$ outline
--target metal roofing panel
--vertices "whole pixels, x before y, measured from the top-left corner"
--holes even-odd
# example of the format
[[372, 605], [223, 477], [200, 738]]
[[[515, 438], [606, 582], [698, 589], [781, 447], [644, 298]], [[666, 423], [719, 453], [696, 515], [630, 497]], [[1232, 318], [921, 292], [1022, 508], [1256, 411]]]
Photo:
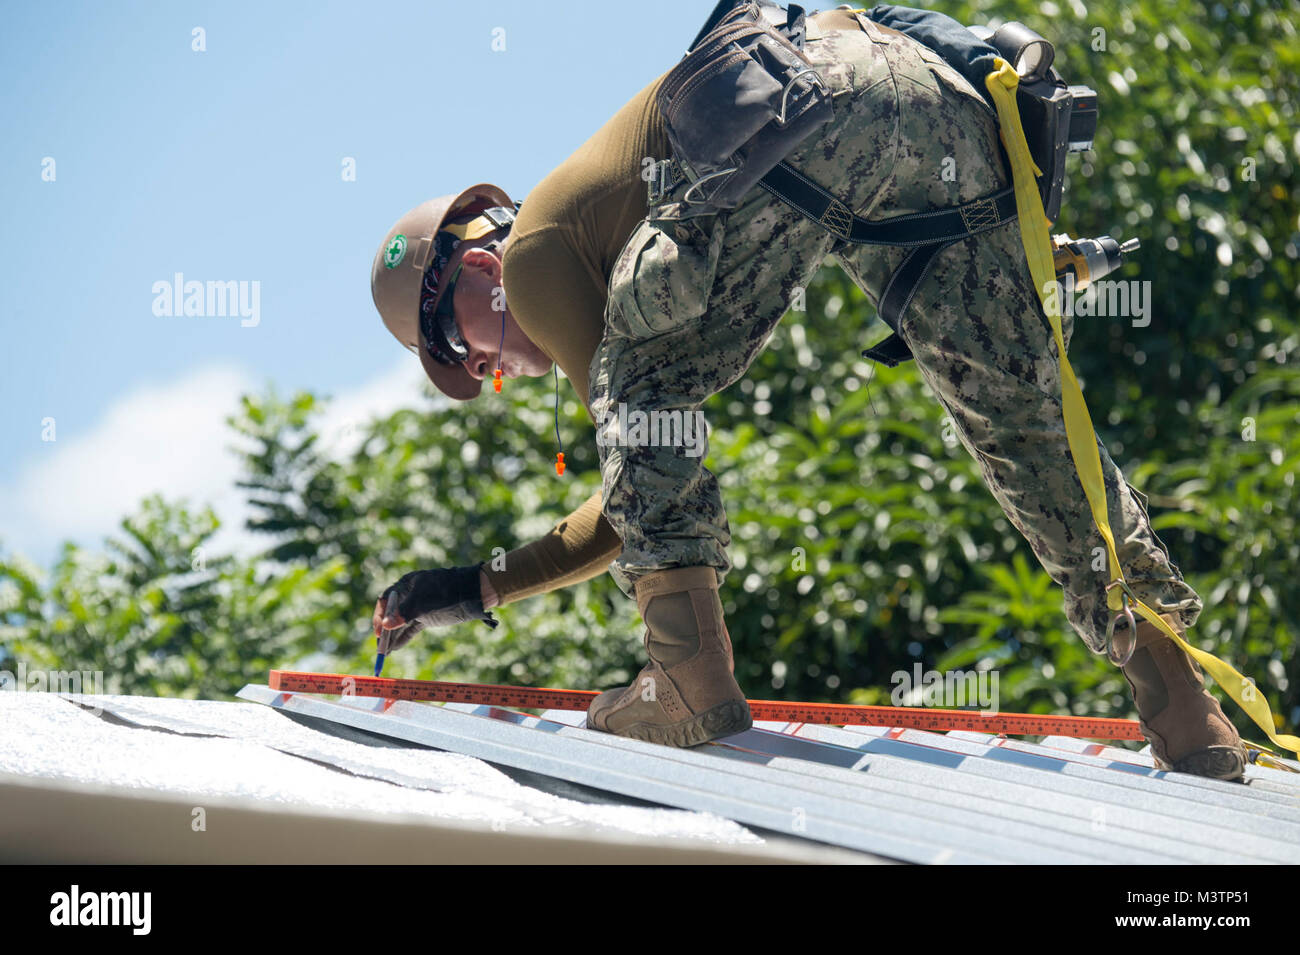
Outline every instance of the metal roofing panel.
[[[970, 772], [971, 759], [913, 744], [893, 742], [888, 752], [878, 752], [862, 735], [827, 726], [791, 724], [802, 736], [757, 728], [708, 745], [720, 749], [733, 747], [841, 767], [849, 766], [881, 785], [885, 779], [924, 794], [923, 798], [955, 801], [965, 806], [1023, 822], [1034, 830], [1028, 837], [1031, 841], [1056, 838], [1063, 832], [1095, 843], [1095, 851], [1117, 862], [1155, 862], [1167, 860], [1203, 863], [1238, 863], [1251, 857], [1264, 861], [1293, 862], [1300, 858], [1300, 851], [1277, 846], [1276, 832], [1267, 828], [1268, 835], [1248, 833], [1218, 824], [1215, 816], [1177, 818], [1131, 804], [1124, 790], [1095, 787], [1085, 795], [1061, 792], [1044, 773], [1012, 780]], [[575, 716], [557, 711], [544, 715], [562, 721], [573, 721]], [[804, 770], [816, 776], [822, 768], [811, 765]]]
[[[1035, 858], [1044, 861], [1053, 853], [1064, 851], [1076, 853], [1081, 861], [1173, 862], [1190, 860], [1185, 852], [1181, 858], [1149, 849], [1144, 852], [1122, 844], [1107, 846], [1092, 838], [1079, 838], [1082, 827], [1058, 814], [1041, 814], [1036, 818], [1013, 807], [955, 796], [945, 790], [943, 780], [934, 786], [887, 778], [883, 773], [862, 771], [869, 760], [851, 750], [781, 735], [750, 731], [697, 747], [690, 751], [810, 776], [809, 785], [868, 803], [874, 812], [886, 809], [910, 811], [917, 824], [925, 825], [927, 820], [951, 820], [967, 828], [968, 838], [976, 844], [989, 839], [1013, 839]], [[469, 704], [448, 704], [462, 711], [555, 732], [549, 724], [562, 723], [574, 732], [591, 733], [581, 728], [585, 723], [585, 713], [567, 710], [548, 711], [541, 718], [499, 708]], [[844, 786], [860, 790], [856, 796]]]
[[550, 722], [543, 727], [525, 726], [442, 707], [398, 701], [391, 705], [355, 698], [335, 703], [249, 685], [239, 695], [289, 710], [334, 719], [360, 728], [473, 754], [485, 759], [683, 808], [705, 808], [747, 824], [911, 861], [942, 862], [1097, 861], [1093, 857], [1061, 849], [1030, 850], [1020, 841], [997, 834], [971, 833], [963, 814], [946, 806], [919, 812], [914, 804], [886, 808], [863, 799], [860, 787], [845, 780], [816, 779], [790, 769], [721, 760], [709, 753], [666, 747]]
[[[777, 770], [779, 784], [805, 793], [778, 795], [776, 805], [787, 811], [818, 795], [869, 810], [871, 818], [891, 820], [896, 835], [936, 834], [951, 840], [944, 827], [965, 829], [965, 850], [992, 862], [1019, 853], [1039, 862], [1066, 857], [1085, 862], [1300, 862], [1300, 807], [1281, 804], [1270, 793], [1244, 797], [1237, 784], [1197, 779], [1210, 787], [1172, 785], [1163, 774], [1137, 766], [1114, 769], [1072, 761], [1078, 754], [1003, 748], [1004, 738], [972, 733], [973, 739], [915, 731], [857, 727], [845, 729], [792, 723], [785, 734], [759, 729], [689, 750], [675, 750], [584, 729], [581, 711], [556, 711], [539, 718], [494, 707], [454, 704], [439, 707], [401, 701], [384, 708], [390, 716], [422, 725], [445, 725], [449, 715], [498, 723], [526, 732], [542, 732], [553, 742], [566, 737], [609, 750], [651, 757], [659, 762], [658, 778], [690, 779], [714, 771], [720, 757], [747, 794]], [[621, 780], [628, 794], [652, 799], [640, 782]], [[352, 699], [346, 708], [375, 707], [375, 702]], [[485, 729], [462, 723], [458, 729], [477, 735]], [[833, 809], [818, 802], [821, 811], [833, 817]], [[606, 754], [602, 766], [622, 758]], [[529, 736], [517, 736], [516, 741], [528, 747]], [[770, 812], [763, 822], [752, 822], [772, 828]], [[943, 862], [959, 857], [940, 853]]]
[[[1046, 847], [1067, 848], [1102, 861], [1141, 863], [1170, 862], [1238, 862], [1240, 853], [1231, 855], [1208, 848], [1191, 847], [1172, 839], [1114, 825], [1100, 833], [1089, 814], [1095, 803], [1052, 796], [1034, 803], [1029, 790], [968, 776], [948, 766], [900, 758], [866, 754], [856, 749], [763, 730], [751, 730], [697, 748], [725, 758], [745, 759], [830, 781], [847, 782], [863, 787], [862, 798], [875, 806], [901, 799], [910, 800], [921, 815], [942, 809], [961, 812], [972, 833], [996, 833], [1015, 837], [1037, 852]], [[543, 718], [578, 726], [584, 714], [550, 710]], [[515, 715], [527, 725], [530, 718]]]

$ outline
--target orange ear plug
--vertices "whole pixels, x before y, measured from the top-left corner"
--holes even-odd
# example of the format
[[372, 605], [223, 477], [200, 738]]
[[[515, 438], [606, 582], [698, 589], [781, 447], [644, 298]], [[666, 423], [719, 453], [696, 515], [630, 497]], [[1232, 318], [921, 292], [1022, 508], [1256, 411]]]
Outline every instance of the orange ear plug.
[[556, 471], [557, 475], [563, 475], [565, 469], [564, 454], [563, 452], [557, 452]]
[[502, 370], [498, 367], [494, 372], [494, 381], [493, 383], [495, 392], [499, 394], [502, 390]]

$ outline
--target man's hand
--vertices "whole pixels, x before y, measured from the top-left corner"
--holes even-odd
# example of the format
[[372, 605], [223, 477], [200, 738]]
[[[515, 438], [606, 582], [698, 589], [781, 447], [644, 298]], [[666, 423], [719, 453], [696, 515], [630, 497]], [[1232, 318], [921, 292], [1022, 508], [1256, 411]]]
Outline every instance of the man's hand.
[[387, 654], [406, 645], [417, 634], [428, 627], [444, 626], [479, 619], [494, 629], [499, 623], [483, 606], [479, 565], [413, 572], [404, 576], [384, 591], [378, 599], [372, 619], [372, 624], [378, 645], [378, 652]]

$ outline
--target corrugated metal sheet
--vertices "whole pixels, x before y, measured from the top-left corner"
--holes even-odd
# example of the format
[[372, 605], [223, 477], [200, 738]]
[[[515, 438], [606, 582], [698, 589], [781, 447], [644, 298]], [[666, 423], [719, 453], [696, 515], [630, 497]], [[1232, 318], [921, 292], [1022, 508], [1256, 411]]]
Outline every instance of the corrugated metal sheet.
[[[748, 732], [692, 750], [676, 750], [585, 730], [583, 712], [551, 711], [540, 718], [497, 708], [455, 704], [440, 707], [401, 701], [385, 709], [386, 733], [438, 732], [447, 746], [459, 735], [465, 751], [504, 741], [556, 762], [547, 771], [624, 793], [691, 808], [705, 805], [742, 823], [770, 828], [909, 861], [932, 862], [1231, 863], [1300, 862], [1300, 776], [1252, 767], [1246, 785], [1169, 773], [1076, 748], [1072, 750], [977, 734], [939, 734], [882, 728], [763, 724]], [[300, 697], [298, 703], [333, 719], [371, 704], [353, 700], [346, 707]], [[484, 722], [510, 727], [494, 731]]]
[[[823, 766], [837, 766], [897, 783], [897, 791], [913, 796], [918, 786], [926, 798], [1024, 823], [1030, 842], [1056, 844], [1064, 837], [1114, 861], [1157, 862], [1163, 855], [1178, 861], [1203, 863], [1300, 862], [1300, 776], [1254, 767], [1247, 785], [1148, 770], [1136, 793], [1129, 773], [1109, 769], [1102, 773], [1079, 771], [1065, 753], [1011, 739], [985, 736], [982, 742], [959, 738], [975, 734], [936, 734], [913, 730], [764, 723], [752, 730], [710, 745], [717, 751], [738, 750], [802, 760]], [[1261, 791], [1254, 780], [1268, 773], [1289, 792]], [[554, 711], [547, 717], [575, 722], [573, 715]], [[821, 775], [826, 771], [809, 766], [806, 771]]]

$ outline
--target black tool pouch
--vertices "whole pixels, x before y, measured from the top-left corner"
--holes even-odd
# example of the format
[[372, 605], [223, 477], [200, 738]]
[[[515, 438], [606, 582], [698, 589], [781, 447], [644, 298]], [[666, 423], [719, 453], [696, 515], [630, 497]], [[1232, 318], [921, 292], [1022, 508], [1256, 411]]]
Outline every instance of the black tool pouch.
[[793, 4], [786, 10], [767, 0], [750, 0], [725, 11], [730, 4], [724, 0], [682, 61], [665, 77], [657, 99], [675, 157], [692, 183], [683, 200], [691, 216], [734, 208], [759, 179], [832, 117], [831, 92], [803, 52], [804, 11]]

